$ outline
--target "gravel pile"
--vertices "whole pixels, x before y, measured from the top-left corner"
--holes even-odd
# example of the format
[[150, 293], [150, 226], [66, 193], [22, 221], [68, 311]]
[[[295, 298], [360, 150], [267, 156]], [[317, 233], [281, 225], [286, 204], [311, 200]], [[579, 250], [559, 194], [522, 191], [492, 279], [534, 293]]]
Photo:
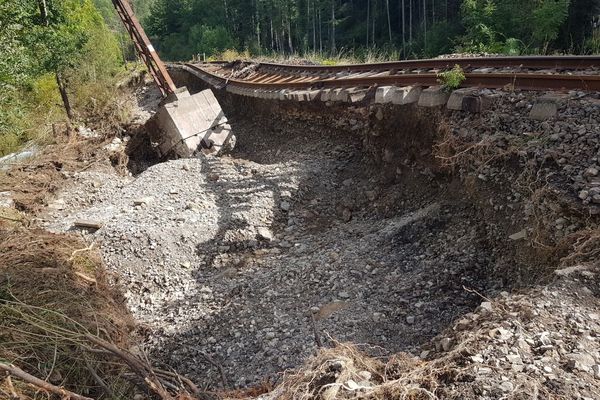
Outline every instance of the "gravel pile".
[[[595, 215], [600, 211], [594, 201], [598, 160], [598, 97], [573, 92], [560, 105], [557, 120], [535, 122], [527, 116], [537, 95], [486, 90], [494, 106], [480, 116], [456, 112], [450, 116], [450, 135], [457, 146], [484, 142], [483, 151], [456, 160], [462, 187], [430, 164], [406, 159], [393, 177], [369, 162], [362, 146], [362, 122], [350, 123], [356, 130], [330, 128], [282, 119], [275, 128], [257, 118], [235, 121], [238, 147], [230, 157], [180, 160], [154, 165], [135, 177], [121, 177], [111, 171], [91, 170], [71, 175], [73, 185], [62, 192], [48, 210], [46, 225], [54, 231], [76, 230], [76, 221], [87, 220], [103, 225], [99, 230], [80, 232], [101, 246], [106, 265], [123, 290], [133, 316], [140, 322], [145, 348], [156, 362], [167, 364], [211, 388], [240, 387], [280, 379], [282, 370], [299, 367], [306, 358], [334, 340], [355, 342], [371, 356], [387, 356], [403, 351], [426, 358], [452, 351], [464, 339], [445, 329], [451, 326], [475, 339], [474, 353], [461, 354], [461, 366], [474, 364], [470, 382], [483, 382], [473, 394], [493, 399], [517, 387], [521, 374], [552, 382], [552, 373], [569, 361], [566, 354], [579, 354], [574, 338], [596, 328], [591, 323], [566, 333], [565, 351], [538, 350], [538, 336], [559, 326], [579, 305], [576, 290], [560, 302], [563, 288], [531, 291], [534, 300], [505, 293], [499, 297], [502, 306], [486, 301], [476, 313], [470, 314], [481, 302], [480, 292], [492, 299], [510, 283], [510, 263], [518, 270], [522, 266], [507, 249], [521, 245], [531, 232], [531, 220], [537, 211], [525, 189], [533, 182], [519, 175], [523, 170], [534, 171], [536, 180], [569, 194], [576, 205]], [[586, 222], [544, 200], [546, 225], [551, 226], [556, 239], [582, 229]], [[531, 347], [530, 353], [515, 353], [516, 340], [521, 338]], [[588, 358], [584, 367], [568, 368], [594, 375], [597, 358], [591, 366]], [[505, 280], [489, 272], [500, 266]], [[503, 154], [518, 155], [506, 164]], [[519, 315], [523, 301], [530, 310]], [[474, 177], [478, 184], [469, 186], [468, 177]], [[559, 382], [572, 378], [561, 373]], [[537, 319], [547, 309], [547, 319]], [[581, 397], [590, 391], [581, 387]], [[552, 333], [549, 340], [561, 340]]]
[[[460, 112], [453, 113], [451, 118], [451, 139], [461, 143], [463, 148], [469, 148], [462, 160], [456, 160], [462, 176], [475, 173], [478, 179], [492, 186], [506, 186], [507, 179], [511, 183], [506, 189], [507, 199], [514, 216], [520, 216], [515, 212], [521, 206], [527, 220], [540, 217], [545, 218], [544, 225], [550, 227], [552, 240], [557, 241], [585, 227], [588, 223], [585, 216], [600, 216], [600, 93], [568, 92], [558, 102], [558, 112], [556, 117], [545, 121], [537, 121], [529, 118], [529, 112], [540, 95], [528, 92], [486, 91], [482, 93], [492, 99], [494, 105], [480, 115]], [[533, 189], [544, 188], [564, 194], [569, 203], [558, 208], [544, 202], [535, 206], [524, 200], [531, 196]], [[499, 205], [494, 204], [495, 209], [500, 212]], [[524, 177], [523, 171], [530, 175]]]
[[81, 172], [73, 177], [74, 185], [62, 194], [52, 206], [50, 228], [59, 231], [73, 230], [76, 220], [90, 220], [104, 224], [98, 231], [85, 233], [89, 240], [100, 243], [107, 266], [123, 289], [133, 315], [148, 328], [146, 344], [155, 357], [200, 381], [219, 386], [222, 378], [215, 364], [222, 365], [229, 385], [241, 386], [258, 382], [288, 368], [296, 367], [317, 348], [317, 341], [328, 343], [330, 338], [365, 344], [372, 354], [382, 355], [402, 351], [418, 351], [419, 346], [477, 303], [476, 296], [464, 290], [462, 285], [484, 290], [486, 285], [482, 272], [489, 261], [489, 251], [469, 205], [438, 199], [439, 187], [431, 181], [415, 198], [414, 192], [402, 190], [402, 185], [383, 186], [360, 160], [359, 147], [347, 137], [333, 135], [330, 139], [317, 141], [318, 131], [291, 139], [285, 134], [275, 135], [277, 142], [264, 143], [263, 126], [249, 126], [238, 155], [252, 154], [256, 162], [241, 158], [207, 158], [172, 161], [156, 165], [134, 178], [121, 178], [96, 172]]
[[597, 295], [600, 288], [595, 267], [579, 267], [556, 270], [561, 280], [547, 287], [531, 290], [524, 294], [513, 294], [503, 293], [493, 301], [485, 301], [472, 313], [468, 313], [455, 324], [452, 333], [435, 341], [438, 354], [432, 353], [427, 357], [443, 356], [444, 350], [451, 352], [457, 347], [463, 350], [455, 361], [473, 380], [469, 383], [454, 381], [447, 390], [460, 390], [482, 399], [495, 399], [510, 396], [517, 398], [547, 398], [600, 399], [600, 343], [598, 339], [600, 328], [599, 304]]

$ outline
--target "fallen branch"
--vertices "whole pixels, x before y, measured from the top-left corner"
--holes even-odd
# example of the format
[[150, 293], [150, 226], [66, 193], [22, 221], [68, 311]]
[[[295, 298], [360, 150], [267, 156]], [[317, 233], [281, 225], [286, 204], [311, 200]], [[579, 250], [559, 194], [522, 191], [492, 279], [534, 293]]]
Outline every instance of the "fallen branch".
[[95, 242], [94, 241], [91, 245], [85, 248], [79, 249], [74, 250], [71, 255], [68, 261], [73, 261], [76, 255], [79, 253], [90, 251], [94, 248], [95, 244]]
[[161, 376], [175, 379], [179, 381], [183, 384], [188, 387], [193, 395], [198, 396], [202, 393], [198, 387], [188, 378], [180, 375], [176, 373], [157, 369], [154, 369], [155, 373], [159, 376]]
[[223, 367], [218, 363], [210, 356], [206, 353], [204, 352], [200, 352], [201, 355], [211, 364], [218, 369], [221, 378], [223, 389], [227, 389], [228, 383], [227, 385], [227, 381]]
[[86, 338], [93, 343], [125, 361], [137, 375], [141, 377], [151, 390], [155, 392], [161, 399], [166, 400], [175, 400], [164, 387], [154, 373], [151, 368], [143, 363], [138, 359], [133, 354], [99, 338], [90, 334], [86, 334]]
[[62, 398], [74, 400], [93, 400], [93, 399], [70, 392], [63, 388], [55, 386], [45, 381], [27, 373], [16, 366], [0, 362], [0, 371], [5, 371], [6, 373], [24, 381], [32, 385], [47, 391], [58, 395]]
[[113, 392], [112, 391], [103, 379], [98, 375], [96, 371], [93, 367], [88, 359], [86, 357], [85, 361], [86, 367], [94, 379], [103, 390], [105, 393], [109, 398], [113, 398], [115, 397]]

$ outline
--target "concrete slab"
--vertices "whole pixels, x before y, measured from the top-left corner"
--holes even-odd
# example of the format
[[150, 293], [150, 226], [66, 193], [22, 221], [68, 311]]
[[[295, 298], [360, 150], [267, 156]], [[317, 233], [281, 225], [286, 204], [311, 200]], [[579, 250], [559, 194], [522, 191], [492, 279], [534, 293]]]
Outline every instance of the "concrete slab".
[[550, 119], [556, 116], [558, 112], [558, 106], [560, 102], [564, 101], [567, 95], [555, 94], [548, 94], [538, 98], [532, 107], [530, 111], [529, 118], [536, 120], [545, 120]]
[[390, 96], [395, 87], [389, 86], [383, 86], [377, 88], [375, 96], [375, 103], [382, 104], [391, 102], [391, 96]]
[[390, 99], [393, 104], [399, 105], [403, 105], [410, 104], [418, 102], [421, 96], [423, 90], [421, 86], [408, 86], [406, 87], [394, 88], [389, 95]]
[[342, 89], [338, 88], [333, 91], [333, 93], [331, 101], [342, 102], [347, 102], [348, 100], [348, 90], [346, 89]]
[[332, 94], [332, 89], [324, 89], [321, 91], [321, 95], [320, 100], [324, 102], [327, 102], [331, 100]]
[[321, 90], [309, 90], [307, 93], [307, 100], [310, 101], [314, 101], [319, 99], [321, 94]]
[[475, 89], [471, 88], [462, 88], [453, 91], [450, 96], [447, 103], [447, 108], [451, 110], [459, 111], [463, 111], [463, 99], [468, 95], [475, 93]]
[[161, 155], [174, 155], [178, 157], [189, 157], [203, 148], [212, 148], [214, 152], [221, 150], [232, 136], [231, 129], [223, 112], [211, 89], [200, 92], [180, 99], [160, 107], [156, 116], [156, 120], [159, 130], [155, 136], [159, 144], [158, 149]]
[[422, 107], [437, 107], [442, 106], [446, 104], [449, 98], [450, 94], [446, 92], [442, 86], [433, 86], [423, 90], [419, 98], [418, 105]]
[[357, 89], [353, 90], [350, 90], [348, 96], [348, 101], [351, 103], [359, 103], [363, 101], [366, 97], [368, 92], [368, 89]]
[[463, 98], [462, 103], [462, 109], [467, 112], [474, 113], [480, 113], [488, 108], [493, 103], [490, 97], [483, 95], [468, 95]]

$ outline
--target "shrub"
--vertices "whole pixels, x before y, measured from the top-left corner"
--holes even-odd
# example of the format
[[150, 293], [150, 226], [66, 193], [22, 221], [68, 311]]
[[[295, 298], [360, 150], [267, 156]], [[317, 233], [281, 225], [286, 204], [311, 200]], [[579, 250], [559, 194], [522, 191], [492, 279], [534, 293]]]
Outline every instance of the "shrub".
[[438, 74], [438, 82], [444, 86], [448, 90], [454, 90], [460, 87], [466, 78], [463, 71], [461, 67], [457, 63], [452, 70], [444, 72]]

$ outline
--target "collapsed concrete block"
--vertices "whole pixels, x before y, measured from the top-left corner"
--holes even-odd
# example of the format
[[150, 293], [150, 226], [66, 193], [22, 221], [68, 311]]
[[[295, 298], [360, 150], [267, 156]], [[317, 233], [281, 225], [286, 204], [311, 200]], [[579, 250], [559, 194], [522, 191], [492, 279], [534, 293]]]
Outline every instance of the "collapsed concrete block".
[[325, 89], [321, 91], [321, 101], [326, 102], [330, 101], [333, 93], [332, 89]]
[[318, 100], [321, 94], [321, 90], [310, 90], [308, 91], [307, 92], [307, 101], [313, 101]]
[[489, 96], [481, 95], [473, 95], [475, 96], [468, 95], [463, 98], [462, 103], [462, 110], [471, 113], [480, 113], [488, 108], [492, 102]]
[[179, 95], [176, 100], [159, 107], [157, 114], [152, 120], [152, 124], [156, 125], [155, 129], [151, 129], [151, 140], [158, 143], [158, 150], [161, 156], [173, 155], [179, 157], [189, 157], [199, 151], [205, 150], [214, 153], [219, 152], [234, 140], [230, 127], [222, 109], [211, 90], [208, 89], [193, 95]]
[[550, 94], [539, 97], [533, 105], [529, 115], [530, 119], [541, 120], [546, 120], [552, 118], [556, 116], [558, 112], [558, 104], [564, 100], [565, 96], [557, 94]]
[[335, 89], [332, 96], [331, 101], [343, 102], [347, 102], [348, 100], [348, 90], [346, 89]]
[[462, 88], [453, 91], [450, 95], [447, 104], [447, 108], [450, 110], [463, 111], [463, 100], [465, 96], [470, 95], [476, 91], [472, 88]]
[[352, 87], [344, 90], [345, 93], [343, 99], [342, 97], [340, 101], [342, 101], [352, 103], [358, 103], [364, 100], [365, 99], [368, 92], [368, 89], [362, 88]]
[[390, 99], [393, 104], [400, 105], [412, 104], [420, 100], [421, 95], [423, 90], [421, 86], [408, 86], [406, 87], [394, 88], [390, 94]]
[[349, 93], [349, 102], [352, 103], [359, 103], [363, 101], [364, 101], [367, 96], [368, 90], [360, 90]]
[[383, 87], [378, 87], [375, 94], [375, 103], [382, 104], [386, 103], [391, 102], [391, 100], [390, 95], [394, 88], [395, 87], [389, 86], [381, 86]]
[[446, 104], [448, 100], [450, 95], [445, 90], [442, 86], [433, 86], [422, 90], [419, 98], [418, 105], [422, 107], [438, 107]]

